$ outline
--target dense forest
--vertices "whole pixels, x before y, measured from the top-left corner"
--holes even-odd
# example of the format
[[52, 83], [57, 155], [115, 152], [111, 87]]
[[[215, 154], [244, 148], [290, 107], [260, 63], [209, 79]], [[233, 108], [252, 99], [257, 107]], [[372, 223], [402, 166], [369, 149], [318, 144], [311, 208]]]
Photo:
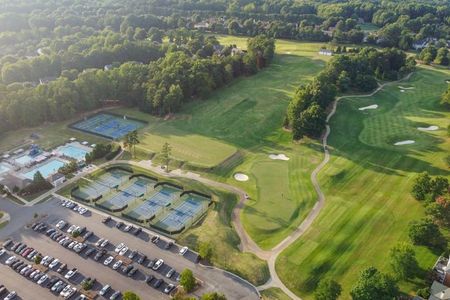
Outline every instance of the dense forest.
[[[396, 47], [404, 50], [413, 48], [424, 49], [417, 57], [427, 63], [449, 64], [448, 46], [450, 38], [450, 0], [404, 1], [351, 1], [235, 0], [231, 1], [219, 0], [163, 0], [99, 1], [77, 0], [60, 1], [52, 0], [24, 0], [12, 1], [0, 0], [0, 131], [65, 119], [73, 113], [98, 108], [102, 99], [116, 99], [154, 114], [163, 114], [177, 111], [183, 102], [204, 97], [213, 90], [226, 84], [239, 75], [251, 75], [271, 61], [274, 51], [273, 38], [281, 38], [338, 43], [363, 43], [385, 47]], [[374, 78], [392, 78], [391, 71], [376, 70], [355, 77], [349, 72], [350, 83], [344, 83], [347, 78], [343, 73], [340, 83], [334, 79], [333, 84], [340, 90], [345, 86], [374, 85]], [[250, 42], [248, 52], [243, 52], [232, 45], [220, 45], [211, 34], [220, 33], [253, 36], [264, 35], [268, 38], [258, 37]], [[291, 112], [285, 122], [292, 127], [294, 119]]]

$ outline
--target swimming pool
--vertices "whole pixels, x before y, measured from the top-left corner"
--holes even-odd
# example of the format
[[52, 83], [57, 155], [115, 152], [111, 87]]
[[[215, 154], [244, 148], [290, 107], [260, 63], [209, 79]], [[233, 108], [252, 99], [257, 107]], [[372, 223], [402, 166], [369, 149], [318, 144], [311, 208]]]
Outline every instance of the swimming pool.
[[5, 165], [0, 163], [0, 174], [5, 173], [11, 169], [9, 167]]
[[78, 161], [86, 159], [85, 158], [86, 154], [90, 152], [80, 147], [78, 147], [75, 145], [74, 145], [68, 144], [70, 145], [61, 146], [58, 150], [58, 152], [62, 153], [65, 156], [78, 160]]
[[28, 172], [23, 174], [26, 178], [31, 179], [33, 179], [35, 174], [39, 171], [42, 175], [45, 179], [46, 178], [50, 175], [57, 172], [60, 168], [66, 164], [66, 161], [61, 160], [57, 159], [53, 159], [46, 162], [45, 162], [37, 167]]
[[18, 164], [22, 166], [24, 166], [28, 164], [33, 161], [33, 158], [30, 156], [26, 154], [14, 159], [14, 161]]

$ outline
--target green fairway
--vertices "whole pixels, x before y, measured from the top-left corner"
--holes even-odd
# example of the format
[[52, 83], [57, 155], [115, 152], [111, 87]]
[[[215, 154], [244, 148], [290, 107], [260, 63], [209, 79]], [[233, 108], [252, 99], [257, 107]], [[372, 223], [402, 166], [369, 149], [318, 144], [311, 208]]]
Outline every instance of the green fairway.
[[[328, 57], [317, 55], [322, 43], [300, 43], [291, 41], [277, 40], [275, 59], [271, 65], [254, 76], [238, 78], [227, 87], [217, 90], [207, 99], [190, 103], [184, 107], [181, 113], [168, 120], [152, 117], [136, 111], [119, 109], [115, 111], [149, 121], [149, 126], [141, 130], [141, 143], [137, 149], [154, 153], [160, 152], [163, 143], [167, 141], [171, 144], [174, 158], [196, 166], [212, 167], [226, 161], [220, 167], [204, 175], [239, 186], [248, 192], [252, 199], [248, 201], [242, 215], [244, 226], [254, 240], [262, 247], [266, 249], [273, 247], [290, 233], [301, 221], [312, 206], [316, 197], [309, 179], [311, 171], [320, 160], [322, 155], [317, 149], [316, 141], [310, 141], [299, 144], [292, 144], [290, 134], [280, 128], [290, 98], [298, 85], [308, 82], [323, 68]], [[222, 44], [235, 44], [245, 48], [246, 38], [227, 36], [218, 36]], [[232, 178], [233, 172], [241, 171], [249, 175], [251, 181], [240, 183]], [[282, 153], [290, 157], [290, 161], [274, 161], [267, 158], [270, 153]], [[228, 159], [237, 150], [243, 155], [238, 162]], [[273, 209], [275, 203], [279, 209]]]
[[281, 289], [277, 288], [272, 288], [264, 290], [261, 292], [262, 298], [264, 300], [290, 300], [291, 298], [284, 293]]
[[[326, 205], [319, 217], [305, 235], [281, 254], [277, 261], [277, 271], [280, 277], [289, 288], [306, 299], [311, 299], [313, 291], [319, 280], [328, 276], [343, 284], [343, 299], [349, 299], [349, 292], [362, 268], [372, 265], [384, 271], [390, 271], [387, 255], [394, 244], [400, 241], [407, 241], [407, 224], [412, 220], [422, 217], [424, 213], [422, 204], [414, 200], [410, 195], [412, 179], [418, 172], [428, 171], [432, 175], [450, 175], [444, 159], [450, 148], [450, 140], [446, 134], [446, 128], [450, 122], [450, 113], [444, 112], [438, 103], [441, 94], [448, 87], [443, 80], [449, 76], [450, 72], [425, 68], [420, 68], [406, 84], [416, 88], [402, 93], [397, 85], [392, 85], [372, 97], [342, 99], [338, 106], [337, 114], [331, 119], [331, 134], [329, 140], [332, 158], [326, 167], [319, 175], [319, 179], [326, 196]], [[417, 256], [421, 267], [426, 270], [432, 267], [437, 255], [422, 247], [416, 247]], [[408, 292], [414, 291], [424, 283], [411, 277], [409, 282], [401, 282], [402, 290]], [[418, 131], [417, 126], [439, 125], [440, 130], [427, 132]], [[402, 139], [416, 140], [414, 145], [392, 146], [393, 142]], [[378, 103], [379, 109], [359, 111], [358, 108]]]

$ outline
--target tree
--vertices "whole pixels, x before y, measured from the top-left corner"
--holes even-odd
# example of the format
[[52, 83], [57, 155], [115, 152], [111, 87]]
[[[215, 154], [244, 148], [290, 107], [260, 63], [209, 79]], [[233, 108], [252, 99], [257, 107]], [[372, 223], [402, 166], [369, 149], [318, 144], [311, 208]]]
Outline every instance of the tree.
[[140, 297], [136, 294], [133, 292], [129, 291], [125, 291], [123, 294], [122, 299], [125, 300], [140, 300]]
[[430, 203], [426, 207], [426, 211], [427, 215], [431, 217], [434, 221], [438, 223], [446, 226], [450, 226], [450, 194], [446, 193], [445, 195], [439, 196], [436, 198], [435, 202]]
[[428, 174], [427, 172], [424, 172], [420, 174], [415, 178], [412, 190], [412, 193], [415, 199], [420, 200], [424, 200], [427, 194], [430, 192], [431, 188], [431, 178]]
[[227, 298], [222, 294], [220, 294], [216, 292], [211, 292], [213, 293], [207, 293], [202, 295], [201, 300], [227, 300]]
[[353, 300], [371, 300], [375, 299], [380, 300], [392, 300], [398, 295], [399, 291], [397, 286], [394, 280], [389, 276], [383, 273], [379, 272], [376, 268], [372, 267], [368, 267], [360, 273], [360, 276], [358, 280], [351, 290], [350, 294]]
[[325, 279], [320, 281], [315, 291], [314, 296], [316, 300], [334, 300], [338, 299], [341, 294], [342, 290], [341, 286], [336, 281], [329, 279]]
[[449, 183], [447, 178], [440, 176], [438, 176], [431, 180], [430, 186], [431, 184], [430, 191], [431, 195], [431, 199], [434, 200], [439, 196], [443, 195], [449, 191]]
[[323, 109], [317, 104], [313, 104], [304, 111], [300, 113], [298, 117], [294, 119], [293, 126], [294, 139], [301, 139], [304, 135], [312, 137], [318, 137], [322, 132], [325, 128], [326, 118], [326, 114]]
[[129, 149], [129, 150], [135, 157], [135, 146], [140, 143], [137, 130], [135, 130], [125, 135], [124, 140], [124, 147]]
[[189, 269], [184, 269], [180, 274], [180, 284], [184, 289], [186, 292], [190, 292], [195, 288], [196, 284], [196, 280], [191, 270]]
[[424, 245], [434, 247], [440, 247], [447, 243], [446, 242], [443, 236], [438, 227], [431, 219], [427, 218], [420, 219], [422, 220], [414, 221], [410, 222], [408, 232], [409, 237], [413, 244], [420, 245]]
[[443, 47], [438, 49], [436, 57], [434, 61], [434, 63], [445, 66], [448, 66], [449, 64], [449, 52], [446, 47]]
[[416, 274], [418, 270], [418, 262], [417, 262], [414, 250], [409, 244], [404, 243], [400, 243], [393, 247], [390, 251], [390, 263], [392, 268], [398, 279], [405, 279], [410, 278]]
[[201, 258], [207, 261], [210, 261], [212, 256], [213, 250], [210, 244], [206, 242], [200, 242], [199, 245], [199, 254]]
[[170, 147], [169, 143], [165, 142], [162, 148], [161, 154], [165, 165], [166, 167], [166, 172], [169, 172], [169, 166], [171, 151], [171, 145]]

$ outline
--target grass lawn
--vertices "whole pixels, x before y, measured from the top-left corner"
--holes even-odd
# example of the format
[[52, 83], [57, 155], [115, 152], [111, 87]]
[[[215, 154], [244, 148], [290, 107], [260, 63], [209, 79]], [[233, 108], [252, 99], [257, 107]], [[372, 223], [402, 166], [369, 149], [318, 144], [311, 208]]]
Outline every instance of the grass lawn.
[[33, 133], [37, 133], [40, 138], [34, 142], [46, 149], [50, 149], [60, 145], [68, 141], [72, 136], [83, 141], [87, 141], [91, 144], [108, 141], [107, 140], [88, 134], [83, 133], [79, 131], [73, 130], [68, 128], [68, 125], [82, 118], [79, 116], [67, 121], [47, 124], [33, 128], [25, 128], [4, 133], [0, 133], [0, 153], [8, 151], [15, 148], [18, 148], [24, 145], [33, 143], [29, 136]]
[[[343, 285], [343, 299], [349, 299], [349, 292], [359, 273], [363, 268], [372, 265], [386, 272], [390, 271], [388, 256], [389, 251], [396, 243], [407, 240], [407, 225], [412, 220], [420, 218], [425, 214], [422, 204], [414, 200], [410, 195], [412, 180], [417, 173], [427, 171], [433, 175], [449, 175], [445, 159], [450, 147], [450, 139], [446, 134], [446, 128], [450, 122], [450, 112], [444, 112], [438, 104], [440, 96], [448, 85], [443, 81], [450, 76], [449, 71], [421, 67], [406, 84], [416, 88], [402, 93], [397, 85], [389, 86], [373, 97], [356, 99], [344, 99], [339, 103], [337, 112], [330, 122], [332, 130], [329, 140], [332, 157], [328, 165], [319, 175], [320, 182], [327, 198], [325, 208], [306, 234], [281, 254], [277, 261], [277, 272], [285, 284], [304, 299], [310, 299], [319, 280], [325, 277], [331, 277]], [[425, 270], [431, 268], [438, 254], [423, 247], [415, 247], [420, 267]], [[424, 284], [420, 279], [412, 278], [407, 282], [400, 282], [403, 292], [411, 293]], [[420, 132], [415, 127], [437, 125], [441, 130], [430, 132]], [[394, 141], [409, 139], [417, 141], [414, 145], [393, 146]], [[359, 111], [359, 107], [371, 105], [378, 104], [379, 108], [375, 110]]]
[[[198, 166], [208, 167], [217, 166], [205, 174], [218, 180], [238, 185], [246, 190], [252, 198], [244, 210], [242, 216], [245, 228], [256, 242], [263, 248], [271, 248], [288, 235], [302, 220], [314, 203], [315, 197], [309, 178], [311, 171], [320, 160], [322, 154], [317, 149], [317, 145], [313, 140], [299, 144], [292, 144], [290, 134], [280, 128], [290, 98], [298, 85], [306, 83], [310, 80], [323, 68], [328, 57], [317, 55], [322, 43], [300, 43], [293, 41], [277, 40], [275, 59], [271, 65], [254, 76], [238, 78], [228, 86], [214, 92], [209, 98], [202, 101], [195, 101], [184, 106], [183, 112], [168, 120], [152, 117], [132, 109], [120, 109], [115, 112], [128, 114], [149, 121], [149, 125], [141, 131], [142, 140], [138, 150], [144, 149], [151, 153], [159, 153], [165, 140], [171, 144], [174, 158]], [[217, 36], [222, 44], [235, 44], [245, 48], [247, 37]], [[233, 178], [233, 173], [241, 170], [250, 176], [250, 181], [243, 183], [236, 182]], [[267, 158], [270, 153], [283, 153], [290, 157], [290, 161], [273, 161]], [[278, 210], [273, 209], [274, 203], [278, 204]], [[146, 157], [145, 153], [139, 157]]]
[[359, 24], [359, 25], [363, 31], [368, 32], [372, 32], [376, 31], [380, 29], [377, 25], [370, 23], [362, 23], [364, 24]]
[[284, 293], [281, 289], [277, 288], [270, 288], [261, 292], [262, 299], [265, 300], [290, 300], [291, 298]]

